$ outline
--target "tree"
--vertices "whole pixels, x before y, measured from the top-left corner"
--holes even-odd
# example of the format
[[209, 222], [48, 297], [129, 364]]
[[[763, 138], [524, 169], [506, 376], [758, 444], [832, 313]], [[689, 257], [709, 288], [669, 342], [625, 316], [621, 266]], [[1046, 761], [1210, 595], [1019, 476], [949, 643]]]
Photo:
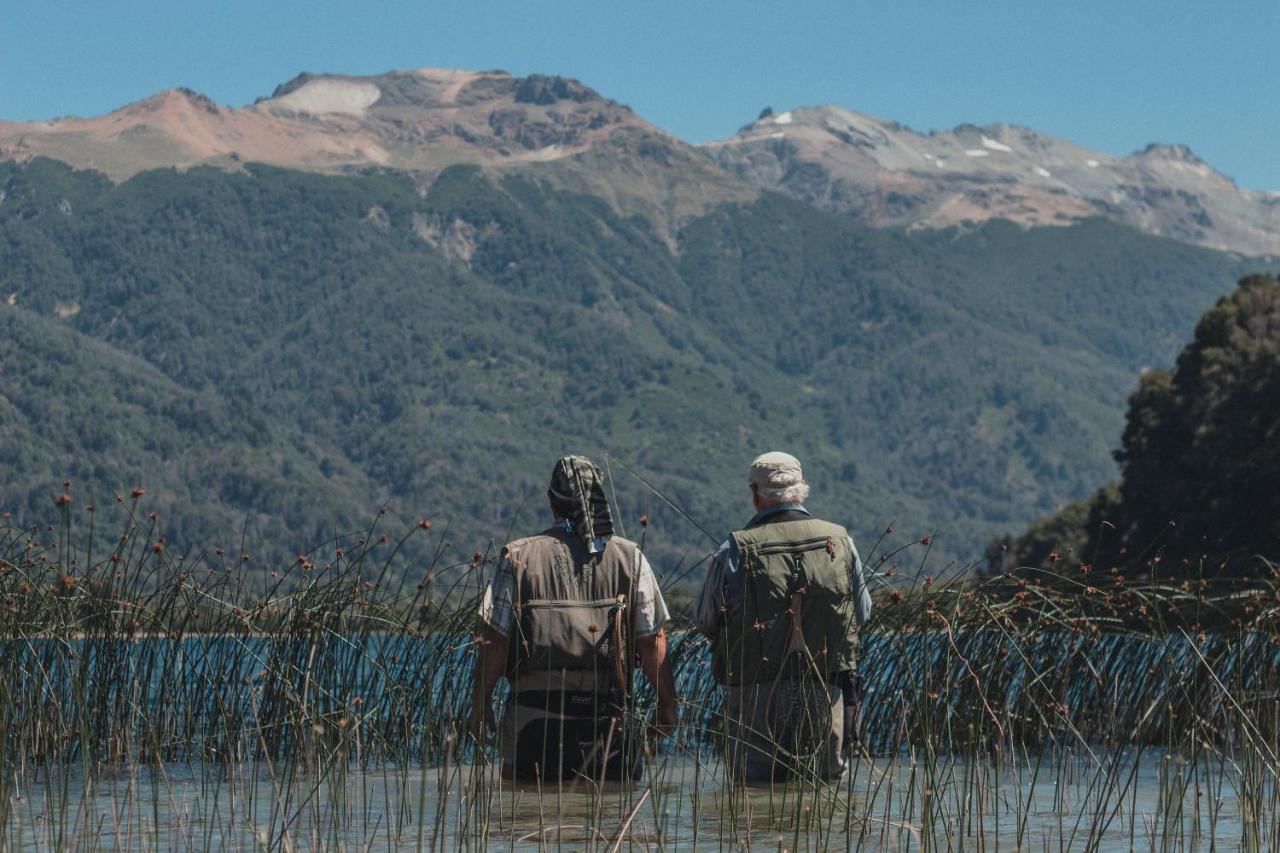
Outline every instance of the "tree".
[[1145, 373], [1130, 400], [1121, 447], [1114, 455], [1123, 467], [1117, 495], [1097, 494], [1090, 503], [1085, 530], [1079, 529], [1080, 507], [1074, 506], [1034, 525], [1009, 548], [1023, 564], [1044, 564], [1046, 531], [1062, 544], [1081, 540], [1078, 557], [1120, 566], [1149, 563], [1172, 575], [1204, 571], [1243, 576], [1260, 570], [1259, 556], [1280, 563], [1280, 279], [1256, 274], [1240, 281], [1238, 288], [1205, 314], [1173, 370]]

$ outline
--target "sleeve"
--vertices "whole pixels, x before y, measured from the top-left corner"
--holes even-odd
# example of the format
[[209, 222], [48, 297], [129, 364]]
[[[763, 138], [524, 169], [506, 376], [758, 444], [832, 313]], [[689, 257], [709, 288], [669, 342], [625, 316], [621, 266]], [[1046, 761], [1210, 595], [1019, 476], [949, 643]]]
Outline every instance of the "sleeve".
[[717, 550], [712, 558], [699, 594], [693, 605], [692, 616], [699, 630], [708, 637], [714, 637], [718, 632], [722, 623], [726, 599], [725, 579], [726, 571], [730, 558], [730, 542], [726, 541]]
[[854, 603], [855, 617], [859, 627], [863, 626], [870, 618], [872, 602], [865, 576], [863, 563], [851, 537], [848, 541], [852, 554], [851, 577], [851, 587]]
[[505, 636], [510, 636], [514, 612], [513, 603], [515, 579], [505, 547], [495, 566], [493, 574], [483, 596], [478, 613], [483, 623], [493, 630]]
[[636, 636], [640, 638], [656, 635], [669, 619], [670, 615], [647, 558], [637, 548], [636, 553], [637, 568], [634, 610], [634, 620]]

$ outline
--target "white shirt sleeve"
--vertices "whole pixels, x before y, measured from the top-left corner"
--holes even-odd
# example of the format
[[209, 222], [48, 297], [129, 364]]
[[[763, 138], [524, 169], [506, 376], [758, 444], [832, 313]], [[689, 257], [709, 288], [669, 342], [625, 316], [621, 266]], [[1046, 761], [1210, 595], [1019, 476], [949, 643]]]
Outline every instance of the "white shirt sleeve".
[[856, 620], [859, 627], [863, 626], [869, 619], [872, 605], [872, 601], [866, 581], [864, 565], [851, 537], [847, 540], [853, 556], [851, 570], [851, 586]]
[[514, 613], [513, 603], [514, 589], [514, 574], [504, 551], [494, 568], [493, 574], [483, 596], [479, 609], [479, 617], [490, 628], [504, 636], [510, 636]]
[[693, 604], [692, 615], [696, 625], [703, 634], [709, 637], [716, 637], [724, 618], [725, 598], [725, 574], [731, 560], [730, 541], [726, 541], [717, 550], [712, 558], [698, 596]]
[[637, 565], [634, 610], [634, 621], [636, 636], [641, 638], [655, 635], [669, 619], [670, 615], [647, 558], [637, 548], [636, 553]]

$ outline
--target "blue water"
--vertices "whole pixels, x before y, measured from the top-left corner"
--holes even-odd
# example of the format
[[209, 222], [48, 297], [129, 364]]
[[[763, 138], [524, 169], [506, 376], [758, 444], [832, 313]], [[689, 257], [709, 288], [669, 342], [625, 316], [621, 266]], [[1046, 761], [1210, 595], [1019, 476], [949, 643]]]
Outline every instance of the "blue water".
[[[322, 635], [278, 641], [258, 635], [120, 639], [0, 639], [0, 653], [24, 672], [16, 695], [38, 697], [30, 706], [13, 712], [12, 727], [20, 728], [24, 713], [56, 713], [70, 721], [101, 713], [133, 718], [140, 726], [161, 717], [174, 730], [173, 758], [189, 750], [199, 758], [205, 745], [228, 740], [227, 714], [244, 730], [270, 723], [286, 744], [291, 735], [288, 713], [304, 699], [310, 716], [339, 718], [358, 714], [398, 756], [435, 762], [443, 759], [441, 734], [449, 721], [466, 719], [475, 649], [466, 636]], [[1138, 731], [1153, 741], [1190, 712], [1210, 720], [1233, 710], [1228, 697], [1272, 695], [1280, 680], [1280, 648], [1261, 635], [1191, 641], [1179, 634], [1156, 638], [1132, 635], [1083, 636], [1067, 632], [1041, 632], [1023, 640], [990, 632], [959, 635], [953, 642], [941, 633], [870, 634], [863, 642], [864, 715], [867, 746], [875, 753], [901, 749], [904, 714], [944, 739], [961, 736], [948, 727], [994, 716], [1035, 719], [1044, 731], [1066, 730], [1058, 718], [1097, 739]], [[704, 640], [692, 634], [678, 634], [671, 641], [679, 692], [689, 700], [684, 717], [690, 738], [713, 728], [717, 701]], [[648, 701], [648, 686], [636, 676], [641, 703]], [[983, 699], [990, 710], [975, 710]]]

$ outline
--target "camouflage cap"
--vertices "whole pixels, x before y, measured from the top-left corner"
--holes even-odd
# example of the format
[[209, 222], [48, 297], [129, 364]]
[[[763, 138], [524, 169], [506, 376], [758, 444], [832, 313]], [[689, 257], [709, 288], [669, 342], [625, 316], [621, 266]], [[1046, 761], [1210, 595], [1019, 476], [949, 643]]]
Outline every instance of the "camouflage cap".
[[775, 451], [763, 454], [755, 458], [749, 466], [749, 484], [762, 488], [785, 488], [804, 481], [800, 461], [790, 454]]
[[576, 534], [586, 542], [590, 548], [595, 539], [612, 535], [613, 529], [610, 510], [604, 488], [604, 476], [602, 470], [590, 458], [580, 455], [568, 455], [557, 460], [548, 490], [548, 496], [556, 512], [570, 522]]

